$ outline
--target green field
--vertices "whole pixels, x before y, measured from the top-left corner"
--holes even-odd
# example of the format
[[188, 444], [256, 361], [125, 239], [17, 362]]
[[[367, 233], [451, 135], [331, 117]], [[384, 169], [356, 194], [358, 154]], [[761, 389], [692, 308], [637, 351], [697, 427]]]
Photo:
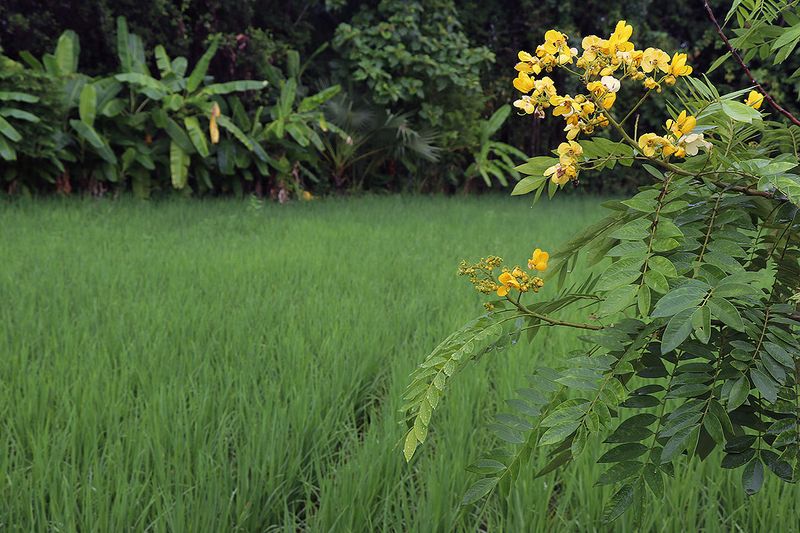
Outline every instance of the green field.
[[[392, 197], [328, 200], [258, 209], [243, 201], [152, 202], [46, 200], [0, 204], [0, 531], [170, 531], [606, 531], [599, 518], [610, 489], [591, 488], [601, 469], [586, 455], [563, 474], [561, 480], [524, 475], [508, 499], [493, 498], [487, 507], [459, 510], [458, 503], [472, 477], [463, 468], [492, 445], [486, 422], [537, 364], [553, 362], [580, 345], [572, 331], [554, 330], [472, 367], [457, 377], [433, 423], [432, 435], [411, 466], [405, 465], [398, 444], [404, 431], [396, 422], [407, 375], [441, 337], [482, 311], [479, 294], [455, 274], [457, 260], [494, 253], [522, 263], [535, 245], [551, 250], [602, 213], [596, 200], [563, 198], [529, 207], [529, 201], [499, 197], [473, 198]], [[744, 497], [737, 472], [720, 477], [712, 464], [680, 467], [664, 501], [648, 504], [644, 531], [797, 531], [799, 488], [771, 481], [757, 498]], [[613, 529], [632, 531], [628, 514]]]

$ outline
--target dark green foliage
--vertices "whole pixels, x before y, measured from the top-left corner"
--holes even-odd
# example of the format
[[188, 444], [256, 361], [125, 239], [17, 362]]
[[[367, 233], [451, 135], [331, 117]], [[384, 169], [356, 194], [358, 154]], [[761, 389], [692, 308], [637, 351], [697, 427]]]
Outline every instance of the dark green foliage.
[[[711, 80], [724, 90], [750, 83], [732, 60], [714, 62], [724, 48], [699, 3], [679, 0], [665, 10], [654, 0], [565, 2], [521, 0], [516, 2], [435, 0], [350, 2], [326, 0], [188, 0], [184, 2], [116, 0], [45, 0], [35, 3], [13, 0], [0, 4], [0, 43], [9, 57], [19, 61], [25, 50], [37, 58], [52, 50], [63, 30], [74, 29], [82, 44], [80, 72], [95, 76], [118, 72], [116, 17], [126, 16], [131, 32], [141, 37], [145, 60], [151, 70], [156, 66], [155, 47], [161, 44], [169, 57], [183, 56], [193, 65], [215, 39], [219, 48], [207, 71], [216, 81], [267, 80], [271, 85], [263, 92], [244, 96], [241, 103], [250, 114], [260, 106], [270, 107], [280, 93], [278, 78], [291, 76], [293, 50], [309, 63], [300, 65], [307, 87], [298, 84], [299, 98], [336, 84], [351, 88], [350, 98], [372, 108], [381, 107], [380, 115], [402, 116], [408, 131], [418, 132], [425, 143], [440, 149], [437, 159], [382, 156], [370, 164], [370, 177], [349, 182], [381, 189], [448, 189], [488, 182], [480, 167], [494, 167], [486, 161], [495, 159], [500, 167], [488, 173], [495, 184], [516, 178], [501, 155], [512, 156], [509, 150], [496, 151], [481, 140], [481, 122], [517, 97], [510, 83], [518, 49], [534, 47], [544, 28], [555, 27], [567, 32], [574, 41], [592, 33], [603, 34], [612, 20], [626, 19], [636, 27], [635, 39], [663, 48], [686, 51], [696, 72], [714, 65]], [[758, 3], [765, 15], [779, 15], [744, 30], [726, 27], [735, 45], [747, 49], [746, 59], [757, 76], [789, 110], [794, 109], [800, 85], [798, 56], [789, 36], [782, 42], [775, 41], [775, 20], [782, 23], [786, 14], [776, 10], [777, 2]], [[513, 113], [491, 139], [530, 154], [542, 154], [562, 136], [560, 121], [548, 120], [522, 123]], [[586, 191], [627, 192], [642, 182], [641, 175], [619, 165], [613, 173], [586, 172], [581, 187]], [[318, 174], [331, 165], [319, 162], [313, 152], [295, 152], [295, 159], [304, 161], [301, 173], [323, 190], [337, 188], [331, 175]], [[664, 105], [664, 98], [658, 94], [645, 103], [639, 115], [640, 128], [651, 130], [661, 126], [653, 118]], [[635, 95], [621, 91], [618, 105], [628, 106]], [[798, 23], [788, 15], [787, 22], [793, 29]], [[721, 11], [731, 2], [713, 6]], [[777, 57], [783, 60], [778, 66], [771, 65]]]
[[463, 139], [464, 135], [476, 135], [484, 98], [480, 78], [482, 70], [495, 58], [487, 47], [473, 47], [463, 31], [452, 0], [382, 0], [376, 10], [362, 9], [349, 24], [342, 24], [337, 28], [334, 46], [345, 61], [346, 74], [356, 81], [365, 83], [374, 102], [394, 108], [419, 110], [419, 115], [426, 125], [441, 131], [443, 145], [448, 148], [468, 144], [475, 139]]
[[[73, 181], [96, 193], [130, 187], [137, 196], [148, 197], [153, 190], [170, 188], [202, 192], [215, 191], [242, 192], [244, 183], [266, 178], [284, 188], [310, 146], [321, 151], [322, 142], [316, 130], [326, 130], [320, 107], [340, 90], [338, 85], [301, 98], [298, 83], [299, 70], [294, 70], [294, 77], [279, 81], [279, 98], [266, 109], [261, 105], [251, 116], [235, 94], [262, 91], [268, 82], [245, 80], [216, 83], [206, 74], [220, 44], [216, 38], [192, 67], [185, 57], [170, 58], [163, 45], [154, 47], [157, 74], [152, 74], [141, 38], [129, 31], [125, 18], [118, 18], [116, 33], [118, 64], [115, 74], [94, 78], [78, 73], [80, 46], [76, 33], [64, 32], [53, 54], [45, 54], [41, 61], [25, 54], [30, 69], [6, 59], [2, 79], [12, 81], [19, 87], [31, 86], [31, 94], [4, 91], [0, 97], [33, 107], [33, 111], [50, 120], [37, 130], [43, 119], [22, 109], [0, 112], [0, 156], [7, 161], [19, 160], [17, 150], [27, 157], [4, 172], [9, 191], [41, 188], [41, 181], [56, 182], [60, 192], [70, 193]], [[31, 132], [18, 131], [1, 116], [32, 123]], [[296, 51], [292, 63], [300, 64]], [[270, 156], [264, 147], [272, 147]]]

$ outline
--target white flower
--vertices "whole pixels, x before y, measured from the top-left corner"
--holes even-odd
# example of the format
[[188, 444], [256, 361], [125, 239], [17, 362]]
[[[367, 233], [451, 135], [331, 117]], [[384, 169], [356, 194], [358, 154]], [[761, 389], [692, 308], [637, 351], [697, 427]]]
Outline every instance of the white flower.
[[683, 147], [687, 156], [694, 156], [698, 154], [699, 149], [710, 150], [713, 146], [707, 141], [705, 141], [702, 133], [696, 134], [692, 133], [692, 134], [685, 135], [678, 139], [678, 145]]
[[612, 76], [603, 76], [600, 81], [603, 86], [607, 91], [611, 93], [615, 93], [619, 90], [620, 86], [620, 81]]

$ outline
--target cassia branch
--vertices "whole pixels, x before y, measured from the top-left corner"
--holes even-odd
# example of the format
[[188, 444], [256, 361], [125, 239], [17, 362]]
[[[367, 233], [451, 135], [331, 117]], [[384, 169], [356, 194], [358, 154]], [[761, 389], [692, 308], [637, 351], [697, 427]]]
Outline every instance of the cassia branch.
[[734, 58], [741, 67], [747, 76], [756, 88], [764, 97], [771, 107], [786, 117], [793, 123], [800, 126], [800, 120], [787, 110], [778, 104], [762, 85], [757, 81], [737, 50], [731, 44], [717, 20], [712, 9], [709, 4], [708, 0], [703, 0], [704, 7], [709, 18], [714, 25], [717, 32]]

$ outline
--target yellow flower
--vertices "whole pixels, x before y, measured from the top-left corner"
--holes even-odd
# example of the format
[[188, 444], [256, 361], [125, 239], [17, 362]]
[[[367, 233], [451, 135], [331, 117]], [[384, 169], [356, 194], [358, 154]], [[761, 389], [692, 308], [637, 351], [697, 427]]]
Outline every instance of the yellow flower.
[[667, 140], [654, 133], [646, 133], [639, 137], [638, 144], [645, 156], [649, 157], [653, 157], [657, 151], [665, 145], [669, 144]]
[[534, 80], [535, 97], [543, 96], [547, 97], [544, 99], [546, 104], [550, 99], [558, 94], [553, 81], [549, 76], [545, 76], [540, 79]]
[[545, 34], [545, 42], [537, 47], [536, 53], [538, 57], [544, 61], [551, 62], [561, 65], [572, 63], [572, 58], [577, 55], [577, 49], [569, 47], [567, 43], [567, 36], [556, 30], [548, 30]]
[[620, 20], [616, 25], [615, 29], [611, 36], [610, 35], [610, 40], [614, 40], [618, 42], [627, 42], [630, 37], [631, 37], [633, 30], [632, 26], [627, 24], [625, 20]]
[[624, 63], [629, 66], [636, 67], [640, 66], [643, 56], [643, 51], [639, 50], [631, 50], [629, 51], [621, 51], [617, 53], [617, 57]]
[[545, 41], [543, 47], [547, 54], [553, 55], [557, 53], [559, 49], [567, 44], [567, 39], [566, 35], [556, 30], [551, 29], [546, 32], [544, 37]]
[[611, 35], [607, 42], [607, 48], [606, 52], [611, 56], [616, 56], [616, 52], [628, 52], [634, 49], [633, 43], [627, 41], [631, 37], [633, 30], [632, 26], [627, 25], [626, 21], [622, 20], [617, 23], [614, 31]]
[[642, 57], [642, 62], [641, 67], [644, 72], [649, 73], [657, 69], [666, 73], [669, 72], [669, 66], [670, 58], [667, 53], [659, 49], [650, 47], [644, 50]]
[[574, 140], [578, 135], [581, 131], [581, 128], [578, 123], [573, 124], [569, 123], [565, 127], [563, 131], [567, 132], [566, 133], [566, 138], [569, 140]]
[[597, 55], [608, 47], [607, 41], [595, 35], [590, 35], [583, 38], [581, 45], [584, 50], [582, 55], [582, 59], [587, 62], [593, 62], [597, 57]]
[[498, 296], [502, 297], [507, 295], [512, 288], [519, 290], [520, 286], [518, 281], [510, 272], [504, 272], [497, 278], [501, 285], [496, 290]]
[[561, 51], [558, 57], [558, 61], [560, 65], [571, 64], [573, 61], [573, 57], [577, 56], [577, 48], [571, 48], [564, 46], [566, 47], [562, 47]]
[[528, 93], [533, 89], [534, 85], [534, 81], [527, 73], [523, 72], [519, 72], [518, 77], [513, 80], [513, 84], [516, 89], [523, 93]]
[[539, 60], [527, 52], [521, 50], [518, 54], [519, 62], [515, 66], [515, 70], [529, 74], [538, 75], [542, 69]]
[[572, 179], [577, 178], [577, 168], [573, 165], [567, 165], [559, 163], [550, 167], [544, 172], [544, 176], [550, 176], [552, 182], [558, 185], [563, 185]]
[[514, 101], [513, 105], [521, 110], [527, 114], [533, 114], [536, 110], [536, 106], [529, 95], [524, 95], [519, 100]]
[[314, 199], [314, 198], [313, 194], [309, 191], [307, 190], [303, 190], [301, 196], [304, 201], [310, 201]]
[[755, 109], [760, 109], [764, 99], [764, 95], [756, 90], [751, 90], [745, 100], [745, 104]]
[[518, 62], [515, 66], [514, 68], [519, 72], [524, 72], [528, 74], [534, 73], [533, 65], [530, 63], [522, 62]]
[[598, 98], [601, 106], [605, 109], [610, 109], [613, 105], [616, 99], [616, 93], [620, 87], [620, 81], [612, 76], [603, 76], [600, 81], [593, 81], [586, 84], [587, 89]]
[[653, 89], [657, 89], [657, 92], [661, 92], [661, 88], [658, 82], [657, 82], [651, 77], [646, 77], [643, 83], [643, 84], [646, 88], [651, 90]]
[[601, 81], [592, 81], [587, 83], [586, 87], [588, 91], [589, 91], [596, 96], [602, 95], [605, 89]]
[[689, 115], [684, 109], [675, 120], [670, 119], [666, 121], [666, 128], [676, 137], [680, 137], [689, 133], [696, 127], [696, 117]]
[[549, 254], [545, 252], [538, 248], [536, 248], [533, 253], [531, 258], [528, 261], [528, 268], [531, 270], [543, 271], [547, 269], [547, 265], [549, 258]]
[[686, 65], [687, 58], [687, 54], [683, 53], [675, 53], [672, 58], [672, 60], [667, 71], [666, 72], [674, 77], [687, 76], [693, 71], [692, 67]]
[[581, 109], [580, 103], [568, 95], [564, 96], [559, 96], [557, 95], [550, 98], [550, 104], [554, 106], [553, 113], [554, 116], [558, 116], [562, 115], [568, 117], [576, 113], [580, 113]]
[[571, 162], [577, 160], [583, 153], [583, 149], [580, 144], [574, 141], [569, 141], [560, 144], [557, 150], [557, 152], [562, 160], [567, 159], [571, 161]]

